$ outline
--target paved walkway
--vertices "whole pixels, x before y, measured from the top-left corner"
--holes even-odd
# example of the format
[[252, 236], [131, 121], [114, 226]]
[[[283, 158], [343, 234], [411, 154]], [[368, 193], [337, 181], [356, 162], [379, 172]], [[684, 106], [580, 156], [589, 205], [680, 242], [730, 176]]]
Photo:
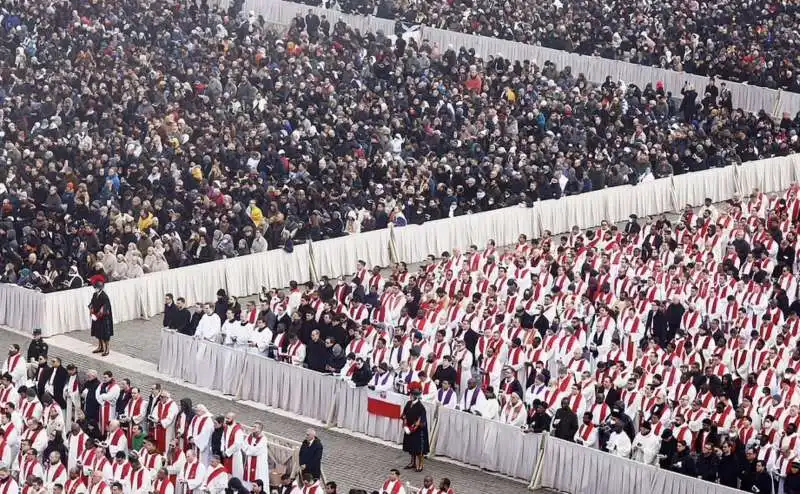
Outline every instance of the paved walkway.
[[[75, 363], [80, 369], [111, 370], [117, 376], [130, 378], [134, 385], [147, 386], [156, 381], [165, 382], [175, 398], [189, 397], [195, 403], [203, 403], [213, 412], [234, 411], [245, 424], [262, 419], [268, 432], [301, 441], [308, 423], [286, 415], [266, 411], [262, 405], [243, 402], [176, 381], [158, 373], [154, 364], [158, 361], [160, 322], [157, 318], [149, 321], [135, 321], [118, 325], [112, 343], [112, 354], [104, 359], [96, 357], [90, 353], [93, 347], [87, 330], [48, 338], [52, 355], [61, 356], [65, 363]], [[318, 433], [325, 447], [323, 466], [327, 477], [341, 485], [340, 492], [346, 492], [351, 488], [367, 489], [369, 493], [380, 486], [390, 468], [401, 467], [407, 463], [407, 456], [397, 447], [317, 427]], [[452, 480], [455, 490], [460, 494], [484, 494], [490, 492], [513, 494], [530, 493], [525, 484], [516, 481], [445, 461], [433, 459], [427, 462], [425, 472], [436, 479], [447, 477]], [[16, 333], [0, 329], [0, 348], [15, 342], [26, 348], [28, 339]], [[421, 486], [423, 474], [403, 471], [403, 477], [416, 486]]]

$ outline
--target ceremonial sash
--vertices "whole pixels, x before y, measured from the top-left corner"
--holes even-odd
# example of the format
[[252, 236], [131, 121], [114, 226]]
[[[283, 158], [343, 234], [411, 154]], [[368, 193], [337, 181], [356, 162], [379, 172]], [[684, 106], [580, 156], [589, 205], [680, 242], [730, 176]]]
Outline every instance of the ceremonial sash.
[[49, 480], [54, 481], [60, 477], [61, 475], [65, 473], [65, 468], [63, 464], [60, 463], [55, 467], [55, 471], [53, 475], [50, 475], [50, 471], [54, 468], [52, 466], [48, 468], [48, 474]]
[[[246, 481], [252, 482], [256, 480], [257, 468], [258, 460], [257, 456], [254, 455], [249, 457], [247, 467], [244, 474], [245, 480]], [[257, 438], [252, 435], [248, 437], [248, 444], [251, 446], [255, 446], [260, 440], [260, 438]]]
[[145, 470], [141, 467], [139, 470], [133, 473], [131, 480], [132, 490], [140, 490], [143, 486], [144, 478], [144, 474]]
[[381, 494], [399, 494], [401, 490], [402, 486], [401, 481], [394, 481], [391, 490], [389, 490], [389, 486], [392, 481], [388, 480], [384, 482]]
[[586, 443], [594, 430], [595, 427], [591, 424], [582, 424], [580, 430], [579, 435], [584, 443]]
[[189, 479], [196, 479], [197, 470], [199, 462], [196, 461], [191, 464], [191, 466], [187, 463], [184, 467], [184, 478]]
[[209, 474], [208, 478], [206, 483], [209, 484], [217, 477], [223, 473], [225, 473], [225, 468], [219, 465], [216, 469]]
[[156, 480], [156, 481], [154, 485], [154, 491], [158, 493], [159, 494], [166, 494], [167, 488], [171, 483], [170, 479], [166, 479], [162, 481]]
[[79, 477], [75, 479], [68, 479], [66, 483], [66, 487], [65, 489], [67, 494], [75, 494], [80, 486], [83, 482], [81, 478]]

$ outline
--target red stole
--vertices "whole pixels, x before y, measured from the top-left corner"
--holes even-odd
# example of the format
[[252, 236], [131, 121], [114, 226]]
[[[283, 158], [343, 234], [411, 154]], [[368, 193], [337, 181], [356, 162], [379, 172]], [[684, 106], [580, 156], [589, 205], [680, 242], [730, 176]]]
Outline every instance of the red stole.
[[[241, 432], [241, 427], [237, 422], [231, 427], [225, 425], [225, 433], [228, 434], [227, 448], [231, 448], [234, 446], [237, 433]], [[228, 473], [232, 474], [233, 459], [227, 457], [223, 460], [224, 466]]]
[[402, 483], [398, 480], [399, 481], [394, 481], [390, 491], [389, 487], [392, 482], [391, 480], [386, 480], [383, 485], [382, 489], [381, 494], [399, 494], [402, 487]]
[[[99, 425], [102, 432], [106, 432], [105, 431], [111, 419], [111, 415], [113, 410], [112, 405], [110, 402], [107, 401], [102, 404], [101, 411], [100, 423]], [[113, 379], [106, 383], [102, 384], [100, 388], [100, 393], [103, 394], [108, 392], [116, 386], [117, 386]]]
[[161, 421], [166, 420], [169, 414], [170, 408], [174, 402], [170, 400], [168, 401], [159, 401], [156, 407], [156, 415], [160, 421], [156, 424], [155, 433], [156, 445], [161, 452], [166, 452], [169, 445], [167, 443], [167, 430], [161, 425]]
[[[157, 494], [166, 494], [168, 486], [172, 484], [171, 480], [168, 478], [162, 481], [158, 480], [155, 481], [153, 490]], [[67, 494], [72, 494], [71, 492]]]
[[195, 479], [197, 474], [197, 469], [200, 461], [196, 461], [190, 464], [187, 462], [184, 466], [184, 478], [191, 479]]
[[66, 494], [76, 494], [77, 490], [84, 483], [80, 476], [75, 479], [67, 479], [65, 486], [65, 490]]
[[22, 466], [22, 472], [24, 472], [25, 476], [26, 479], [32, 476], [35, 466], [39, 464], [38, 460], [35, 459], [29, 462], [25, 462], [24, 466]]
[[[244, 480], [250, 482], [257, 480], [257, 475], [258, 457], [254, 455], [248, 458], [247, 464], [244, 473]], [[247, 439], [249, 446], [254, 446], [262, 439], [256, 437], [251, 434]]]
[[213, 470], [208, 476], [206, 483], [209, 484], [217, 477], [221, 474], [226, 472], [226, 470], [223, 466], [219, 466]]
[[122, 439], [124, 436], [125, 438], [125, 432], [121, 429], [117, 429], [109, 439], [109, 444], [112, 445], [117, 446]]
[[137, 491], [143, 488], [144, 478], [145, 469], [143, 467], [136, 471], [132, 472], [131, 479], [131, 486], [132, 490]]
[[20, 361], [21, 357], [22, 356], [18, 353], [14, 355], [7, 358], [6, 366], [7, 370], [9, 373], [13, 373]]
[[115, 462], [112, 465], [112, 474], [116, 477], [118, 469], [121, 467], [121, 473], [120, 478], [127, 478], [130, 473], [131, 467], [130, 463], [126, 461], [126, 462], [122, 464]]
[[582, 424], [579, 429], [579, 436], [585, 444], [589, 439], [596, 426], [590, 423], [591, 424]]

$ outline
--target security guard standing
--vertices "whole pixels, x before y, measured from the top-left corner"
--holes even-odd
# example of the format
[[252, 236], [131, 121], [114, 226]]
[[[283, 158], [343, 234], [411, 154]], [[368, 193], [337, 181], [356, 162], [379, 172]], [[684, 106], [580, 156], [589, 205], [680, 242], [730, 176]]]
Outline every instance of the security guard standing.
[[27, 352], [27, 361], [30, 363], [34, 363], [38, 364], [42, 358], [46, 361], [48, 356], [49, 346], [42, 338], [42, 334], [41, 329], [37, 328], [33, 330], [33, 338], [29, 345]]

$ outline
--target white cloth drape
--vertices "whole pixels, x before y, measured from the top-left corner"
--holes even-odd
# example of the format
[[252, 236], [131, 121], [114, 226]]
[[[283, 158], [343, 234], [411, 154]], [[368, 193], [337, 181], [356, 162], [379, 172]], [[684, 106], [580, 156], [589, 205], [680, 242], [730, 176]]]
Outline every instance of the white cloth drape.
[[389, 253], [389, 238], [390, 234], [388, 229], [384, 229], [313, 243], [313, 250], [316, 269], [319, 276], [335, 277], [348, 273], [353, 273], [356, 269], [357, 260], [363, 260], [369, 268], [376, 266], [387, 266], [391, 264]]
[[741, 494], [741, 490], [735, 489], [717, 484], [698, 480], [690, 477], [666, 470], [660, 469], [654, 469], [653, 476], [653, 483], [652, 488], [648, 491], [653, 493], [668, 492], [671, 494]]
[[0, 291], [0, 324], [11, 327], [21, 329], [28, 331], [34, 328], [42, 327], [42, 322], [46, 313], [45, 300], [44, 295], [15, 285], [5, 284], [1, 284]]
[[[640, 494], [648, 492], [653, 483], [654, 468], [603, 452], [551, 437], [548, 437], [544, 447], [544, 463], [541, 469], [541, 487], [574, 494], [589, 494], [603, 492], [619, 494]], [[670, 489], [656, 492], [672, 492]]]
[[518, 428], [456, 410], [440, 407], [438, 412], [437, 435], [435, 447], [436, 454], [454, 459], [489, 470], [528, 480], [533, 472], [539, 458], [543, 436], [539, 434], [526, 434]]
[[660, 493], [681, 494], [734, 494], [741, 491], [643, 464], [551, 437], [547, 437], [542, 454], [543, 460], [534, 483], [536, 486], [574, 494], [589, 494], [599, 492], [611, 492], [622, 494]]
[[224, 261], [225, 265], [225, 282], [229, 293], [238, 296], [248, 295], [260, 292], [262, 287], [287, 287], [292, 280], [302, 283], [309, 279], [309, 246], [304, 244], [296, 246], [291, 254], [280, 249], [239, 257]]

